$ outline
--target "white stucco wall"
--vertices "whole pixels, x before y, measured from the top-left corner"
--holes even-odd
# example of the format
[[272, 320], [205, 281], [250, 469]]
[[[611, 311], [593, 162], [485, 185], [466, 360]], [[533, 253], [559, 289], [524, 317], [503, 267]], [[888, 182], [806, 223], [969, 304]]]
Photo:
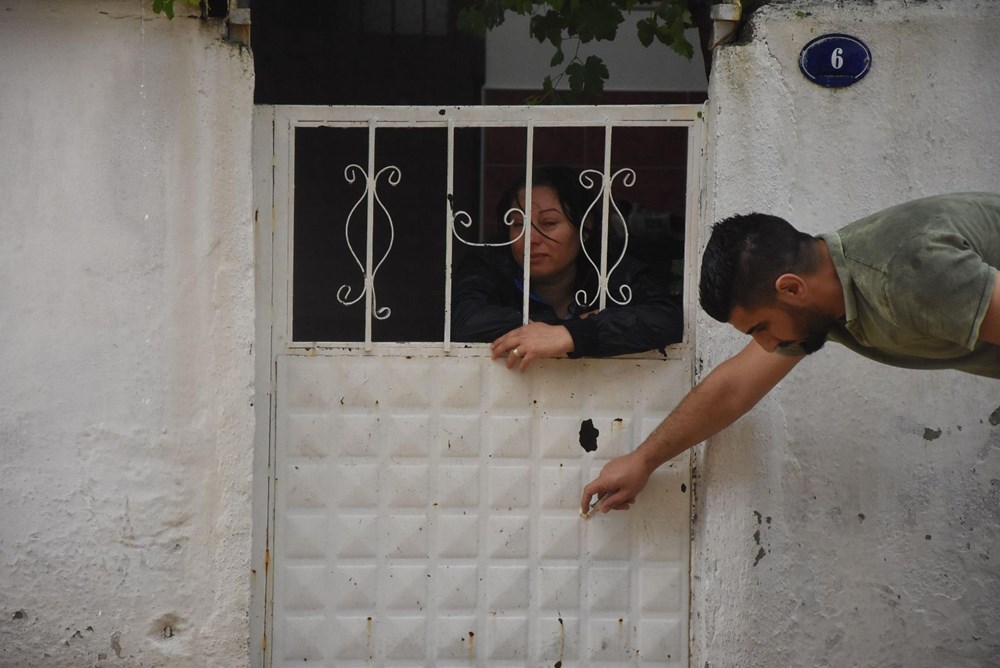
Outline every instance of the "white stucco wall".
[[170, 21], [137, 0], [7, 0], [0, 5], [0, 225], [0, 380], [0, 666], [240, 666], [247, 662], [253, 423], [253, 250], [250, 160], [253, 72], [249, 52], [221, 41], [222, 25], [182, 16]]
[[[706, 87], [705, 71], [696, 29], [688, 31], [686, 36], [696, 52], [691, 60], [679, 56], [670, 48], [657, 42], [643, 48], [636, 35], [636, 23], [647, 14], [639, 9], [626, 17], [614, 42], [597, 41], [582, 45], [578, 54], [583, 61], [592, 54], [602, 57], [611, 74], [606, 84], [606, 90], [673, 91], [703, 91]], [[503, 24], [494, 30], [487, 33], [485, 87], [500, 89], [538, 89], [547, 75], [557, 78], [574, 54], [575, 42], [566, 42], [564, 49], [567, 59], [563, 65], [551, 69], [550, 62], [555, 50], [550, 43], [540, 43], [530, 35], [530, 18], [526, 16], [508, 15]], [[568, 80], [564, 80], [558, 87], [568, 90]]]
[[[252, 65], [248, 53], [219, 41], [220, 26], [182, 17], [170, 22], [133, 0], [6, 0], [0, 7], [0, 250], [0, 563], [0, 666], [237, 666], [246, 664], [250, 555], [250, 486], [253, 433], [253, 251], [250, 176]], [[709, 444], [700, 463], [693, 563], [692, 666], [989, 666], [1000, 651], [1000, 385], [950, 372], [917, 372], [884, 368], [831, 346], [793, 372], [755, 411]], [[717, 51], [710, 110], [709, 218], [756, 209], [786, 216], [810, 232], [822, 231], [901, 200], [949, 190], [1000, 189], [1000, 77], [996, 72], [1000, 10], [990, 1], [929, 3], [884, 0], [874, 3], [799, 3], [767, 7], [755, 19], [752, 40]], [[806, 81], [797, 69], [798, 50], [813, 36], [835, 30], [855, 34], [872, 47], [875, 64], [865, 80], [845, 90], [828, 91]], [[707, 371], [742, 344], [740, 335], [701, 316], [698, 325], [699, 367]], [[531, 87], [539, 80], [499, 82], [495, 86]]]
[[[878, 366], [832, 344], [802, 364], [756, 409], [707, 445], [700, 467], [693, 558], [692, 666], [870, 666], [887, 667], [996, 666], [1000, 656], [1000, 383], [952, 372], [917, 372]], [[833, 229], [880, 208], [924, 195], [963, 190], [1000, 190], [1000, 76], [997, 71], [1000, 6], [990, 2], [928, 3], [884, 0], [872, 3], [795, 2], [766, 7], [753, 18], [751, 38], [716, 52], [710, 97], [709, 219], [755, 210], [779, 214], [812, 233]], [[808, 82], [798, 69], [798, 52], [813, 36], [840, 31], [863, 39], [874, 52], [870, 74], [854, 86], [833, 91]], [[705, 373], [745, 343], [745, 338], [701, 314], [697, 330], [701, 370]]]

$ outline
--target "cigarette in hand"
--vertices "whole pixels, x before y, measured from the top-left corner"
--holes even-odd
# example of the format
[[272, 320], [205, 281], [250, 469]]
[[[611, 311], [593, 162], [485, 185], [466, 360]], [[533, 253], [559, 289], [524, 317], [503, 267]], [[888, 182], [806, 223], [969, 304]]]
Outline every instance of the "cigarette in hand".
[[599, 510], [601, 505], [606, 498], [611, 495], [611, 492], [606, 492], [598, 497], [589, 507], [587, 512], [580, 511], [580, 516], [586, 519], [590, 517], [593, 513]]

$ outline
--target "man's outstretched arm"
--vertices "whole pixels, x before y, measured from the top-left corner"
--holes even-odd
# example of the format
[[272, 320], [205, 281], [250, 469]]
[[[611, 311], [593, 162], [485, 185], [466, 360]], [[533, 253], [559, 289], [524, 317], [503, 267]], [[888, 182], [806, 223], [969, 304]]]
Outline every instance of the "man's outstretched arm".
[[597, 477], [584, 488], [580, 509], [586, 512], [593, 496], [609, 495], [601, 504], [602, 512], [628, 507], [646, 484], [653, 471], [661, 465], [728, 426], [758, 403], [802, 358], [767, 352], [752, 340], [741, 352], [721, 364], [688, 393], [675, 408], [633, 452], [609, 461]]

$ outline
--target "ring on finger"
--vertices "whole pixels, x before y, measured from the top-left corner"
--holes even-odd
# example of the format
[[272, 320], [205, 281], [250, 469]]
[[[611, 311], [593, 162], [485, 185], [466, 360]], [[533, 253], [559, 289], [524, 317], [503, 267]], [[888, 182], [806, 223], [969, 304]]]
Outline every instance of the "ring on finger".
[[512, 354], [516, 357], [520, 358], [522, 356], [517, 346], [512, 350]]

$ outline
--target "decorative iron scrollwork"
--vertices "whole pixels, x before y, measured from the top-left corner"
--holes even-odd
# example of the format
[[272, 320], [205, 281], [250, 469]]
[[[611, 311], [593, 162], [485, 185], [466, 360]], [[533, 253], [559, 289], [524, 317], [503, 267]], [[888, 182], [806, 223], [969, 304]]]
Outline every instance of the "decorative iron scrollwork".
[[[606, 190], [609, 202], [608, 227], [616, 223], [621, 227], [621, 243], [615, 245], [616, 256], [605, 274], [600, 267], [601, 258], [593, 258], [584, 242], [586, 229], [582, 224], [579, 230], [582, 254], [598, 275], [598, 287], [593, 297], [588, 298], [586, 290], [580, 289], [575, 293], [576, 304], [586, 307], [593, 306], [603, 294], [615, 304], [624, 305], [630, 303], [632, 296], [631, 286], [624, 284], [620, 285], [617, 296], [610, 291], [610, 278], [626, 254], [630, 235], [625, 219], [612, 193], [612, 187], [617, 179], [626, 187], [632, 187], [636, 180], [636, 172], [630, 168], [621, 168], [606, 179], [602, 171], [591, 169], [582, 171], [579, 176], [580, 183], [588, 191], [597, 188], [596, 196], [584, 213], [583, 220], [588, 219], [596, 206], [601, 203], [603, 209], [603, 198]], [[451, 231], [456, 239], [468, 246], [487, 247], [511, 246], [525, 235], [525, 228], [514, 238], [508, 241], [488, 243], [467, 241], [459, 234], [458, 226], [470, 229], [474, 221], [468, 212], [454, 208], [454, 197], [450, 192], [447, 197], [450, 214]], [[525, 211], [517, 207], [512, 207], [504, 213], [503, 222], [509, 227], [515, 223], [514, 214], [520, 214], [523, 220], [527, 218]], [[610, 246], [605, 243], [601, 246]]]
[[[578, 306], [593, 306], [603, 293], [613, 302], [618, 305], [626, 305], [631, 301], [632, 291], [630, 285], [622, 284], [619, 288], [620, 299], [610, 293], [610, 277], [617, 268], [626, 254], [629, 238], [628, 225], [612, 193], [612, 187], [615, 181], [621, 177], [621, 183], [626, 187], [632, 187], [636, 180], [635, 171], [629, 168], [622, 168], [615, 172], [607, 180], [601, 171], [593, 169], [584, 170], [580, 175], [580, 183], [588, 190], [594, 189], [596, 184], [601, 183], [595, 198], [588, 207], [582, 219], [587, 219], [596, 205], [601, 201], [603, 209], [603, 198], [607, 192], [609, 204], [609, 214], [602, 245], [605, 255], [609, 250], [607, 240], [610, 236], [610, 226], [616, 222], [620, 224], [622, 235], [622, 242], [613, 263], [604, 274], [600, 265], [601, 258], [592, 258], [584, 241], [584, 225], [580, 227], [581, 248], [585, 258], [598, 274], [598, 288], [593, 297], [588, 299], [585, 289], [578, 290], [575, 296]], [[612, 209], [615, 215], [609, 215]]]
[[[519, 236], [504, 242], [473, 242], [462, 238], [457, 229], [456, 223], [467, 229], [471, 229], [473, 222], [471, 215], [463, 210], [454, 209], [454, 197], [450, 192], [447, 197], [450, 214], [451, 231], [454, 237], [467, 246], [486, 247], [500, 247], [512, 245], [524, 236], [525, 232], [523, 226]], [[504, 212], [503, 223], [510, 228], [514, 223], [513, 214], [520, 213], [523, 221], [526, 217], [525, 212], [517, 207], [513, 207]]]
[[[352, 305], [364, 298], [366, 294], [370, 294], [372, 313], [376, 319], [385, 320], [391, 315], [391, 309], [387, 307], [377, 307], [374, 279], [378, 271], [391, 251], [394, 240], [394, 227], [392, 218], [378, 194], [378, 183], [384, 174], [389, 185], [397, 186], [401, 179], [401, 170], [395, 166], [388, 166], [383, 168], [370, 178], [362, 167], [356, 164], [350, 164], [345, 169], [344, 175], [347, 182], [353, 184], [360, 176], [364, 177], [366, 187], [348, 214], [344, 229], [347, 246], [364, 278], [364, 287], [354, 299], [350, 298], [351, 286], [344, 284], [338, 290], [336, 296], [339, 302], [346, 306]], [[366, 244], [366, 261], [362, 262], [351, 243], [350, 230], [355, 211], [367, 198], [372, 198], [385, 214], [389, 228], [389, 242], [381, 258], [372, 267], [373, 239], [368, 238]], [[368, 233], [372, 231], [373, 221], [368, 228]]]

